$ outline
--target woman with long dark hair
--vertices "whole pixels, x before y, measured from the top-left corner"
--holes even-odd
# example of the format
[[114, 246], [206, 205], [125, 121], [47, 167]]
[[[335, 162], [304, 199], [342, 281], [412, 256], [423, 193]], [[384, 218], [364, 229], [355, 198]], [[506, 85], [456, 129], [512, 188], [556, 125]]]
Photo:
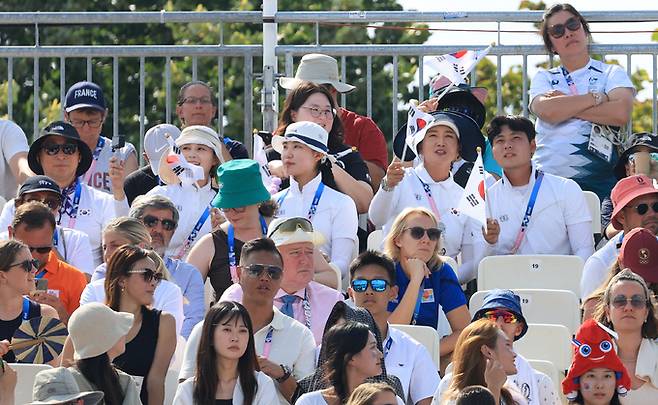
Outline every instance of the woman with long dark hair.
[[198, 351], [195, 377], [187, 380], [179, 385], [174, 401], [174, 405], [204, 404], [237, 405], [278, 404], [278, 398], [274, 384], [268, 376], [258, 370], [257, 356], [255, 350], [252, 324], [247, 310], [239, 303], [227, 301], [212, 306], [205, 317]]

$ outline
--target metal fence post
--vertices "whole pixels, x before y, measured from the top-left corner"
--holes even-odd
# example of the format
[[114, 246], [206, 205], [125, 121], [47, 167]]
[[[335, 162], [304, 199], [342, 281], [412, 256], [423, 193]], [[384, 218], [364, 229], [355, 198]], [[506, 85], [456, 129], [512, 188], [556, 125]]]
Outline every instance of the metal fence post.
[[[275, 76], [277, 72], [277, 60], [275, 52], [277, 44], [277, 25], [275, 22], [275, 15], [277, 11], [277, 0], [264, 0], [263, 5], [263, 77], [262, 75], [263, 83], [261, 93], [261, 105], [263, 130], [271, 132], [275, 131], [277, 120], [277, 101], [278, 97], [275, 82]], [[245, 138], [245, 143], [252, 143]], [[254, 152], [248, 148], [250, 155]]]

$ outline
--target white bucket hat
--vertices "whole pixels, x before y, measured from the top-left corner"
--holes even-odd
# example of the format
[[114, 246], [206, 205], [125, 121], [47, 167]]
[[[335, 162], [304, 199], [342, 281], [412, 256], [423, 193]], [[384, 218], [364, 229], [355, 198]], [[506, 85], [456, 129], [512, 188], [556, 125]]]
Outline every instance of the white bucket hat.
[[426, 134], [430, 129], [439, 126], [445, 126], [453, 130], [459, 139], [460, 135], [459, 130], [455, 122], [451, 120], [444, 115], [439, 118], [431, 121], [421, 130], [412, 136], [409, 146], [416, 155], [417, 157], [419, 154], [417, 148], [419, 144], [423, 141]]
[[309, 121], [301, 121], [289, 124], [283, 136], [273, 136], [271, 143], [274, 150], [281, 154], [283, 150], [283, 144], [286, 142], [299, 142], [304, 144], [313, 150], [326, 155], [328, 151], [327, 142], [328, 144], [328, 133], [324, 128], [317, 124]]
[[308, 219], [301, 217], [290, 217], [288, 218], [277, 218], [273, 219], [268, 228], [268, 237], [274, 242], [276, 246], [280, 246], [298, 243], [304, 243], [308, 242], [312, 243], [316, 246], [322, 245], [325, 241], [324, 236], [319, 232], [313, 230], [313, 225]]
[[176, 126], [169, 124], [159, 124], [149, 129], [146, 133], [144, 139], [144, 149], [148, 158], [153, 173], [157, 175], [162, 156], [166, 154], [169, 149], [169, 144], [166, 137], [167, 134], [175, 140], [178, 138], [181, 132]]
[[340, 93], [348, 93], [354, 90], [356, 87], [340, 81], [338, 73], [338, 65], [336, 59], [330, 56], [322, 54], [308, 54], [303, 56], [297, 70], [294, 78], [288, 77], [283, 77], [279, 79], [280, 86], [289, 90], [295, 89], [302, 81], [309, 81], [318, 84], [330, 84]]
[[222, 161], [223, 158], [221, 154], [221, 146], [223, 142], [219, 135], [212, 128], [201, 125], [193, 125], [184, 128], [175, 142], [176, 146], [181, 146], [187, 144], [199, 144], [204, 145], [212, 149], [219, 160]]
[[74, 359], [78, 360], [95, 357], [105, 353], [113, 347], [121, 337], [126, 336], [133, 324], [134, 318], [133, 314], [122, 312], [117, 312], [105, 305], [100, 303], [90, 303], [81, 306], [73, 313], [69, 320], [68, 327], [69, 335], [71, 339], [75, 350]]

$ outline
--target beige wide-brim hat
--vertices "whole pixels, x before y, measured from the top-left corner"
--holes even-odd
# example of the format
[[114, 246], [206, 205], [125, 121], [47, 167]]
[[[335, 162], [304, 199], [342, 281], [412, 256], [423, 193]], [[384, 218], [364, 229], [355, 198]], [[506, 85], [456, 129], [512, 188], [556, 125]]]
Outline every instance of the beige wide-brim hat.
[[309, 81], [318, 84], [330, 84], [340, 93], [348, 93], [356, 89], [356, 87], [340, 81], [338, 71], [338, 63], [333, 57], [322, 54], [308, 54], [303, 56], [296, 72], [295, 77], [283, 77], [279, 79], [279, 84], [284, 88], [290, 90], [295, 88], [304, 81]]
[[69, 320], [68, 327], [69, 335], [71, 339], [75, 350], [74, 359], [78, 360], [95, 357], [107, 352], [124, 336], [126, 336], [133, 324], [134, 318], [134, 314], [122, 312], [117, 312], [105, 305], [100, 303], [89, 303], [79, 307], [72, 315]]

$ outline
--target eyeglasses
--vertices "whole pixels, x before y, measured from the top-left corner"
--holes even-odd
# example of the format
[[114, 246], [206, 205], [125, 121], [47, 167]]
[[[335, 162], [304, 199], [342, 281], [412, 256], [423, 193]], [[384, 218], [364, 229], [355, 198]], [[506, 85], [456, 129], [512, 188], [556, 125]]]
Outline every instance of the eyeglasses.
[[145, 268], [141, 269], [130, 270], [126, 273], [131, 274], [142, 274], [143, 278], [146, 283], [150, 283], [154, 281], [157, 287], [164, 278], [163, 274], [152, 269]]
[[581, 21], [576, 17], [571, 17], [563, 24], [557, 24], [553, 25], [548, 28], [548, 32], [552, 37], [556, 39], [560, 38], [565, 35], [565, 28], [572, 32], [577, 31], [581, 26]]
[[493, 321], [495, 321], [502, 316], [504, 323], [516, 323], [519, 321], [516, 315], [510, 311], [499, 309], [495, 309], [493, 310], [489, 310], [483, 313], [483, 318]]
[[370, 280], [362, 279], [356, 279], [351, 282], [352, 289], [356, 292], [361, 293], [366, 291], [369, 284], [373, 291], [378, 292], [384, 292], [389, 284], [387, 280], [383, 279], [374, 279]]
[[638, 214], [640, 215], [644, 215], [648, 213], [650, 206], [654, 213], [658, 213], [658, 201], [657, 201], [650, 204], [646, 203], [642, 203], [634, 206], [626, 206], [629, 208], [635, 209]]
[[175, 229], [177, 225], [175, 221], [168, 219], [161, 219], [157, 217], [151, 215], [147, 215], [142, 218], [143, 223], [146, 227], [151, 228], [156, 227], [160, 223], [162, 224], [162, 228], [167, 231], [171, 231]]
[[229, 212], [242, 213], [246, 210], [246, 206], [242, 206], [244, 207], [226, 208], [221, 208], [220, 211], [222, 211], [224, 213]]
[[12, 264], [9, 265], [8, 268], [19, 266], [26, 272], [30, 272], [35, 269], [38, 269], [39, 265], [40, 264], [38, 260], [34, 259], [29, 259], [24, 261]]
[[77, 144], [73, 143], [66, 143], [64, 144], [47, 144], [42, 146], [41, 149], [45, 151], [47, 155], [52, 156], [57, 155], [61, 151], [66, 155], [72, 155], [76, 152], [78, 148]]
[[624, 295], [618, 295], [613, 298], [611, 302], [612, 306], [618, 309], [622, 309], [630, 302], [631, 306], [636, 309], [642, 309], [646, 307], [649, 301], [644, 297], [636, 294], [629, 298]]
[[184, 98], [181, 104], [195, 104], [199, 103], [203, 105], [207, 105], [212, 103], [212, 102], [211, 98], [207, 97], [187, 97], [185, 98]]
[[428, 228], [426, 229], [418, 226], [414, 227], [404, 228], [403, 232], [408, 230], [413, 239], [420, 240], [424, 237], [425, 233], [431, 241], [437, 241], [440, 237], [442, 231], [437, 228]]
[[40, 199], [36, 198], [32, 198], [28, 196], [24, 197], [24, 199], [26, 203], [28, 202], [37, 201], [42, 203], [48, 206], [51, 210], [56, 210], [60, 208], [61, 202], [59, 199], [46, 198]]
[[336, 114], [336, 110], [334, 109], [322, 109], [315, 107], [300, 106], [300, 108], [303, 108], [309, 110], [312, 117], [317, 118], [323, 117], [321, 118], [329, 117], [333, 118]]
[[102, 119], [84, 120], [79, 120], [75, 119], [70, 121], [71, 125], [76, 128], [83, 128], [85, 124], [90, 128], [99, 128], [101, 125], [103, 121]]
[[30, 253], [31, 252], [35, 252], [35, 251], [40, 254], [44, 254], [49, 253], [52, 249], [52, 244], [51, 246], [47, 246], [35, 247], [29, 246]]
[[293, 217], [285, 220], [276, 226], [269, 234], [271, 236], [278, 231], [285, 233], [293, 233], [299, 228], [306, 232], [310, 233], [313, 232], [313, 225], [308, 219], [299, 217]]
[[264, 271], [270, 279], [275, 280], [279, 280], [282, 275], [282, 268], [278, 266], [267, 265], [259, 264], [250, 264], [242, 267], [250, 277], [255, 278], [261, 277]]

